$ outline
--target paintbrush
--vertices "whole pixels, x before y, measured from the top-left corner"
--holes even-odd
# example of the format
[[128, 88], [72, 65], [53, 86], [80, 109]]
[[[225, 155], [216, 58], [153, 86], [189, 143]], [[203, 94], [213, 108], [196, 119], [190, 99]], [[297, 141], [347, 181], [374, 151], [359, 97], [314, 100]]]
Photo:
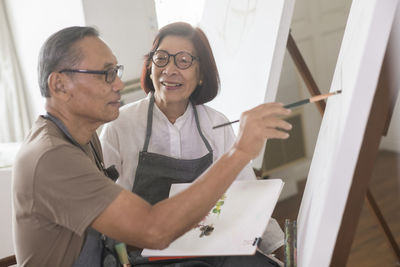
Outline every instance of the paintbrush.
[[[295, 102], [290, 104], [284, 105], [284, 108], [288, 108], [286, 109], [297, 107], [305, 104], [317, 102], [325, 99], [333, 95], [339, 94], [343, 91], [342, 90], [338, 90], [327, 94], [323, 94], [314, 96], [313, 97], [298, 101]], [[240, 121], [238, 120], [233, 121], [229, 122], [214, 126], [212, 129], [214, 129], [226, 126]]]
[[127, 253], [127, 249], [125, 243], [118, 243], [114, 246], [119, 258], [119, 260], [123, 267], [127, 267], [131, 266], [129, 262], [128, 254]]

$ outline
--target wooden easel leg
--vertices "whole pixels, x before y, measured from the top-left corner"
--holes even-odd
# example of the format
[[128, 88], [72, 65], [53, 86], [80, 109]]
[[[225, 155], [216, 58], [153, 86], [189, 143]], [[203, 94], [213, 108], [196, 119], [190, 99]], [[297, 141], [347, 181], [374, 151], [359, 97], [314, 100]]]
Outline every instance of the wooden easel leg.
[[386, 222], [374, 198], [370, 190], [370, 189], [367, 190], [366, 199], [368, 204], [379, 224], [384, 233], [386, 238], [390, 245], [392, 251], [395, 257], [398, 261], [400, 264], [400, 250], [398, 245], [391, 232], [389, 227]]
[[[313, 96], [321, 94], [321, 93], [316, 83], [313, 78], [311, 73], [306, 64], [304, 59], [301, 54], [292, 36], [290, 30], [289, 33], [287, 44], [287, 49], [291, 56], [296, 66], [298, 71], [306, 85], [309, 92], [311, 96]], [[323, 115], [326, 105], [325, 101], [319, 101], [314, 103], [317, 105], [317, 108], [320, 113], [322, 117]]]
[[[321, 93], [318, 87], [313, 78], [311, 73], [306, 64], [304, 59], [301, 54], [292, 36], [290, 30], [287, 43], [287, 48], [295, 64], [298, 71], [306, 85], [309, 92], [312, 97]], [[375, 200], [369, 189], [368, 188], [366, 196], [367, 201], [374, 215], [382, 229], [391, 249], [400, 264], [400, 251], [399, 247], [396, 242]], [[315, 102], [319, 111], [322, 117], [325, 110], [326, 104], [324, 101]]]
[[17, 264], [16, 258], [15, 255], [11, 255], [13, 256], [10, 256], [3, 258], [0, 259], [0, 265], [1, 267], [10, 266]]

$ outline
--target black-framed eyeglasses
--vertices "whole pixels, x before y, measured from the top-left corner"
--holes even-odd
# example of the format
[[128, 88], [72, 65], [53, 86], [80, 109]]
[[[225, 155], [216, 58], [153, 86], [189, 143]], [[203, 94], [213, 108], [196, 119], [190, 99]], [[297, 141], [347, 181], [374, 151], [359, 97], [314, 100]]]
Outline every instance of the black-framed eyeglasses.
[[164, 67], [169, 64], [169, 59], [171, 56], [174, 57], [174, 62], [177, 67], [182, 70], [189, 68], [192, 64], [194, 60], [198, 60], [198, 58], [185, 51], [181, 51], [175, 54], [169, 54], [167, 51], [163, 50], [156, 50], [158, 51], [151, 52], [150, 55], [151, 58], [153, 63], [158, 67]]
[[80, 73], [93, 74], [105, 75], [105, 81], [110, 84], [114, 82], [117, 76], [120, 78], [122, 78], [124, 67], [123, 65], [116, 65], [115, 67], [102, 71], [94, 70], [74, 69], [64, 69], [60, 71], [59, 72], [59, 73], [68, 72]]

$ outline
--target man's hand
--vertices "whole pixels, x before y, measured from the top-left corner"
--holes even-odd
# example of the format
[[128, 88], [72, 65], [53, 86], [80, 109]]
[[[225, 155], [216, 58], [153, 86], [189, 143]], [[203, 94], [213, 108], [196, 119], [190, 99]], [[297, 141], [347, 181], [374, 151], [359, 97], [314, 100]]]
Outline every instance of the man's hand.
[[245, 153], [252, 159], [258, 155], [266, 139], [270, 138], [283, 139], [287, 139], [290, 135], [285, 131], [291, 130], [292, 126], [278, 117], [289, 115], [292, 110], [285, 109], [281, 103], [265, 103], [245, 112], [241, 114], [239, 133], [234, 146], [235, 149]]

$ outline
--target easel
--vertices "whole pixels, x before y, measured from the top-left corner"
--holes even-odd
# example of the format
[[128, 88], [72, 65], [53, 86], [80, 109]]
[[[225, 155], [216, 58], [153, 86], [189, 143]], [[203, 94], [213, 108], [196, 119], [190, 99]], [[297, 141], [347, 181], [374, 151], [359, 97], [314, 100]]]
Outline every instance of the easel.
[[[331, 266], [345, 266], [348, 258], [361, 210], [364, 196], [365, 196], [371, 210], [383, 231], [386, 239], [395, 257], [400, 263], [400, 250], [368, 186], [379, 145], [381, 136], [387, 134], [397, 95], [398, 88], [391, 84], [390, 69], [388, 62], [388, 52], [387, 50], [383, 64], [375, 96], [363, 142], [353, 179], [342, 222], [332, 256]], [[289, 33], [287, 44], [287, 48], [311, 96], [320, 95], [320, 91], [311, 74], [290, 32]], [[315, 103], [319, 112], [323, 116], [326, 104], [323, 100]]]
[[10, 256], [0, 259], [0, 266], [2, 267], [15, 265], [17, 264], [15, 255], [11, 255], [13, 256]]

